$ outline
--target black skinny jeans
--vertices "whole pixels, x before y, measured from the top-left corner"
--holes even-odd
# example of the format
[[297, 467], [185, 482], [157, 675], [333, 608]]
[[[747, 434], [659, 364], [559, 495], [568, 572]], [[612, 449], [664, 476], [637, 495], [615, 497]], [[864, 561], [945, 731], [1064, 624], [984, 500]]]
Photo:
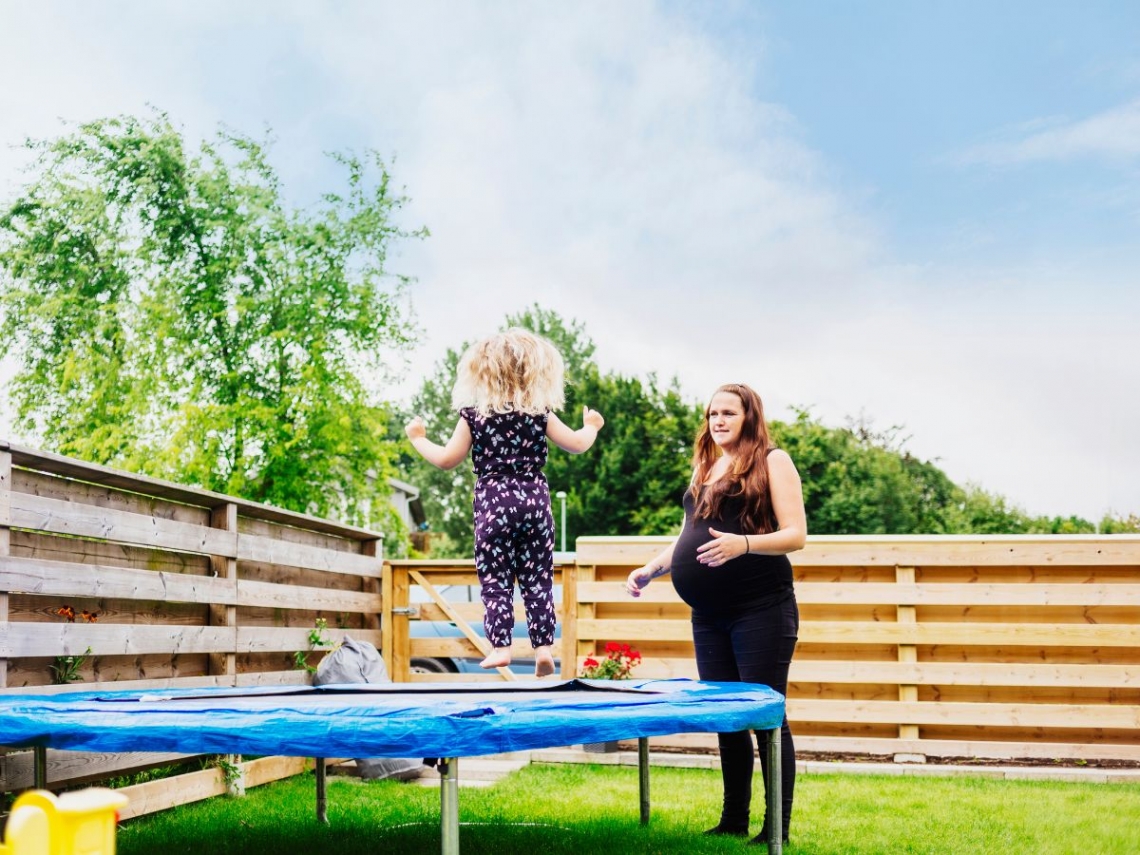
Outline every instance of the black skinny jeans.
[[[799, 612], [794, 595], [784, 601], [764, 609], [729, 615], [692, 614], [692, 622], [696, 659], [700, 680], [760, 683], [786, 695], [789, 669], [798, 636]], [[752, 734], [748, 731], [718, 735], [724, 791], [721, 825], [747, 828], [749, 822], [754, 762]], [[784, 835], [788, 833], [792, 810], [796, 764], [792, 736], [786, 715], [781, 727], [782, 807]], [[769, 775], [766, 746], [758, 740], [765, 790]]]

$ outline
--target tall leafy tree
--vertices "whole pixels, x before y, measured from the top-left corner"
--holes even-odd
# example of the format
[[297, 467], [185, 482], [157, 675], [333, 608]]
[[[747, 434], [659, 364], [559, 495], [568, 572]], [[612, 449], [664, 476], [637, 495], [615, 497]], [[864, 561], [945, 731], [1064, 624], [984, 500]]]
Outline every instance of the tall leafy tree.
[[[653, 375], [643, 379], [602, 372], [593, 358], [594, 346], [582, 326], [536, 306], [509, 318], [503, 326], [522, 326], [549, 337], [566, 357], [568, 385], [563, 420], [577, 427], [583, 404], [598, 408], [607, 422], [593, 449], [577, 457], [552, 449], [545, 471], [553, 493], [567, 492], [567, 546], [579, 535], [668, 534], [678, 532], [682, 521], [681, 497], [689, 482], [693, 440], [703, 417], [703, 402], [686, 401], [674, 383], [663, 387]], [[790, 453], [801, 475], [810, 532], [820, 534], [1067, 533], [1096, 531], [1096, 526], [1077, 517], [1032, 517], [1003, 498], [971, 484], [960, 488], [936, 464], [909, 453], [900, 427], [878, 430], [867, 420], [856, 420], [840, 428], [826, 426], [805, 409], [789, 421], [771, 421], [773, 441]], [[471, 556], [473, 474], [469, 462], [445, 474], [411, 453], [404, 458], [408, 478], [421, 487], [428, 517], [436, 531], [447, 535], [437, 555]], [[424, 417], [432, 434], [442, 441], [454, 427], [458, 415], [451, 409], [450, 394], [464, 344], [446, 354], [413, 401], [413, 410]], [[1124, 531], [1136, 520], [1106, 517], [1102, 529]], [[554, 499], [555, 522], [560, 522], [560, 503]]]
[[[473, 510], [474, 473], [470, 462], [466, 461], [446, 472], [430, 464], [407, 446], [402, 461], [403, 477], [418, 487], [427, 522], [432, 531], [432, 553], [434, 557], [471, 557], [474, 553]], [[469, 342], [464, 342], [456, 349], [449, 349], [422, 384], [411, 403], [411, 412], [402, 415], [405, 422], [413, 415], [419, 415], [424, 421], [428, 436], [437, 442], [444, 443], [460, 418], [451, 405], [451, 393], [456, 380], [458, 363]]]
[[1126, 516], [1110, 513], [1105, 513], [1098, 527], [1098, 531], [1103, 534], [1128, 534], [1140, 533], [1140, 515], [1134, 513]]
[[644, 379], [597, 371], [596, 367], [586, 373], [581, 383], [567, 390], [567, 418], [580, 424], [582, 404], [600, 409], [607, 423], [592, 451], [576, 456], [554, 453], [546, 470], [551, 489], [567, 491], [567, 544], [572, 546], [575, 536], [597, 534], [624, 535], [679, 534], [683, 515], [680, 498], [689, 481], [692, 446], [702, 415], [698, 406], [684, 399], [675, 383], [663, 387], [653, 374]]
[[121, 117], [83, 124], [57, 139], [27, 143], [37, 156], [26, 186], [0, 212], [0, 332], [21, 366], [10, 390], [21, 429], [53, 451], [299, 510], [359, 520], [392, 467], [395, 445], [385, 439], [387, 413], [373, 384], [385, 375], [381, 354], [405, 347], [413, 331], [405, 308], [407, 280], [388, 271], [387, 255], [395, 242], [427, 233], [400, 229], [395, 216], [407, 200], [393, 189], [386, 165], [377, 156], [334, 156], [345, 177], [343, 187], [307, 210], [288, 207], [263, 143], [225, 131], [194, 149], [164, 113], [143, 118]]
[[791, 455], [801, 475], [810, 531], [816, 534], [948, 532], [953, 526], [946, 518], [946, 509], [960, 500], [961, 490], [934, 464], [918, 459], [905, 450], [899, 427], [877, 432], [867, 421], [854, 422], [843, 428], [828, 428], [806, 411], [799, 411], [792, 423], [772, 422], [773, 440]]
[[900, 427], [878, 432], [866, 421], [855, 421], [842, 428], [826, 427], [807, 411], [799, 411], [793, 423], [772, 422], [773, 437], [794, 458], [802, 478], [809, 530], [815, 534], [936, 534], [1093, 533], [1097, 526], [1078, 517], [1033, 517], [1000, 496], [971, 483], [961, 488], [932, 462], [919, 459], [906, 450]]
[[[626, 535], [668, 533], [680, 529], [679, 496], [688, 479], [688, 459], [699, 416], [695, 406], [684, 401], [675, 385], [663, 389], [652, 376], [645, 381], [601, 372], [593, 359], [595, 347], [582, 325], [536, 305], [506, 318], [503, 327], [520, 326], [548, 337], [562, 353], [566, 366], [566, 404], [560, 417], [574, 428], [580, 425], [583, 404], [601, 410], [607, 423], [592, 450], [580, 455], [568, 455], [552, 447], [545, 471], [552, 493], [567, 492], [567, 546], [571, 548], [577, 535], [600, 534]], [[407, 458], [407, 477], [421, 488], [427, 514], [433, 528], [447, 536], [437, 554], [470, 556], [473, 545], [471, 504], [475, 478], [469, 461], [446, 473], [415, 457]], [[441, 441], [450, 435], [458, 417], [449, 403], [458, 361], [469, 342], [447, 352], [412, 401], [412, 410], [424, 418], [430, 435]], [[561, 525], [560, 502], [553, 500], [556, 524]]]

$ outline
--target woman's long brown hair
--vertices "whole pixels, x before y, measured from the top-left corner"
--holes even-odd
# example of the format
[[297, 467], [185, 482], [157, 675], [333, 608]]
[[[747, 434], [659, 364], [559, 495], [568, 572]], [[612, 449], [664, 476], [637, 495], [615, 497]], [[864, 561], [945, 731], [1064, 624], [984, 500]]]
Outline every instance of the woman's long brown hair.
[[771, 503], [767, 457], [772, 447], [760, 396], [745, 384], [724, 384], [713, 393], [730, 393], [741, 400], [743, 421], [739, 438], [733, 452], [734, 461], [729, 471], [716, 482], [701, 489], [721, 452], [713, 440], [709, 425], [709, 404], [705, 409], [705, 418], [695, 441], [693, 458], [694, 480], [690, 487], [695, 506], [694, 517], [706, 519], [719, 518], [726, 499], [740, 497], [745, 501], [741, 521], [745, 533], [770, 533], [778, 528]]

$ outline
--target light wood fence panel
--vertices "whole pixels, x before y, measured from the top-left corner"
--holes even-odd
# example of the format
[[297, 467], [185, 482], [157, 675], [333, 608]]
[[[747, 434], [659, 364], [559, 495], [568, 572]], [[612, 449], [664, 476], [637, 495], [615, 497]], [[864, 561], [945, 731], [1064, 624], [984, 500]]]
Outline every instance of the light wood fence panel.
[[[309, 670], [324, 653], [309, 638], [319, 619], [328, 624], [324, 636], [331, 646], [345, 633], [380, 646], [382, 554], [377, 533], [225, 496], [0, 443], [0, 692], [54, 694], [70, 690], [285, 685], [309, 683]], [[100, 755], [50, 751], [48, 778], [53, 785], [86, 781], [170, 763], [177, 755]], [[7, 792], [29, 786], [33, 770], [29, 751], [0, 753], [0, 789]]]
[[[489, 652], [482, 624], [483, 612], [474, 560], [393, 560], [384, 563], [387, 583], [382, 622], [386, 626], [384, 654], [389, 671], [397, 681], [420, 682], [456, 681], [469, 682], [496, 682], [517, 680], [526, 676], [505, 668], [482, 672], [475, 664]], [[513, 661], [533, 660], [522, 604], [516, 596], [515, 609], [516, 624], [511, 648]], [[571, 565], [555, 564], [556, 618], [560, 626], [565, 624], [565, 613], [560, 592], [566, 579], [573, 576]], [[446, 665], [447, 671], [427, 671], [422, 666], [425, 659]], [[556, 639], [554, 655], [565, 663], [571, 658]]]
[[[1140, 536], [1072, 536], [812, 537], [804, 551], [792, 555], [801, 620], [799, 642], [790, 677], [788, 708], [799, 749], [807, 751], [848, 752], [920, 759], [926, 756], [964, 756], [1140, 760]], [[579, 538], [576, 558], [590, 579], [578, 578], [572, 642], [579, 662], [611, 641], [629, 643], [643, 654], [638, 677], [696, 677], [688, 612], [665, 577], [654, 582], [634, 601], [623, 592], [626, 574], [659, 553], [667, 538]], [[706, 737], [672, 739], [676, 745], [713, 745]]]
[[[793, 560], [802, 625], [789, 691], [789, 711], [801, 750], [883, 755], [912, 760], [933, 756], [1140, 760], [1140, 538], [1134, 536], [1012, 537], [816, 537]], [[665, 578], [652, 584], [634, 601], [624, 591], [625, 575], [660, 551], [667, 538], [583, 538], [578, 541], [575, 565], [562, 568], [562, 676], [576, 675], [585, 657], [603, 655], [607, 642], [629, 643], [643, 655], [636, 677], [696, 677], [688, 610]], [[476, 625], [482, 613], [479, 604], [457, 604], [446, 614], [430, 603], [413, 605], [409, 572], [416, 569], [450, 585], [475, 585], [472, 562], [392, 562], [409, 613], [398, 617], [403, 643], [391, 647], [396, 669], [409, 658], [474, 656], [477, 652], [465, 638], [415, 638], [414, 622], [461, 618]], [[681, 747], [712, 747], [708, 736], [689, 735], [654, 741]], [[418, 680], [458, 679], [456, 675], [418, 674]]]

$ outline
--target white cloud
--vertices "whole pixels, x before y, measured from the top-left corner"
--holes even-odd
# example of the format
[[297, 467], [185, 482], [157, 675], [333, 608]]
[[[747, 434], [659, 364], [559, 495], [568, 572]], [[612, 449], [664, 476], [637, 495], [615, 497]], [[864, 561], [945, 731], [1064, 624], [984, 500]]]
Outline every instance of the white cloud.
[[974, 146], [960, 155], [959, 160], [964, 163], [985, 163], [999, 165], [1047, 161], [1062, 161], [1088, 157], [1130, 160], [1140, 155], [1140, 99], [1080, 120], [1042, 120], [1007, 131], [1006, 138]]
[[[461, 6], [449, 21], [401, 16], [399, 37], [387, 33], [382, 12], [366, 11], [350, 22], [337, 17], [305, 30], [329, 77], [343, 81], [336, 98], [354, 106], [374, 145], [384, 151], [391, 132], [403, 140], [398, 168], [414, 199], [409, 218], [429, 225], [434, 237], [415, 256], [420, 272], [420, 309], [440, 351], [464, 328], [491, 328], [510, 310], [537, 298], [560, 309], [588, 311], [589, 326], [600, 334], [611, 316], [626, 331], [634, 318], [652, 328], [666, 318], [690, 318], [711, 292], [745, 307], [768, 294], [773, 304], [855, 300], [859, 291], [878, 286], [866, 272], [874, 241], [820, 179], [823, 164], [797, 140], [795, 126], [782, 108], [750, 99], [735, 63], [647, 4], [621, 4], [592, 15], [563, 10], [552, 20], [541, 14], [481, 17], [486, 7]], [[416, 100], [374, 83], [395, 68], [415, 86]], [[371, 51], [344, 40], [345, 32], [369, 43]]]

